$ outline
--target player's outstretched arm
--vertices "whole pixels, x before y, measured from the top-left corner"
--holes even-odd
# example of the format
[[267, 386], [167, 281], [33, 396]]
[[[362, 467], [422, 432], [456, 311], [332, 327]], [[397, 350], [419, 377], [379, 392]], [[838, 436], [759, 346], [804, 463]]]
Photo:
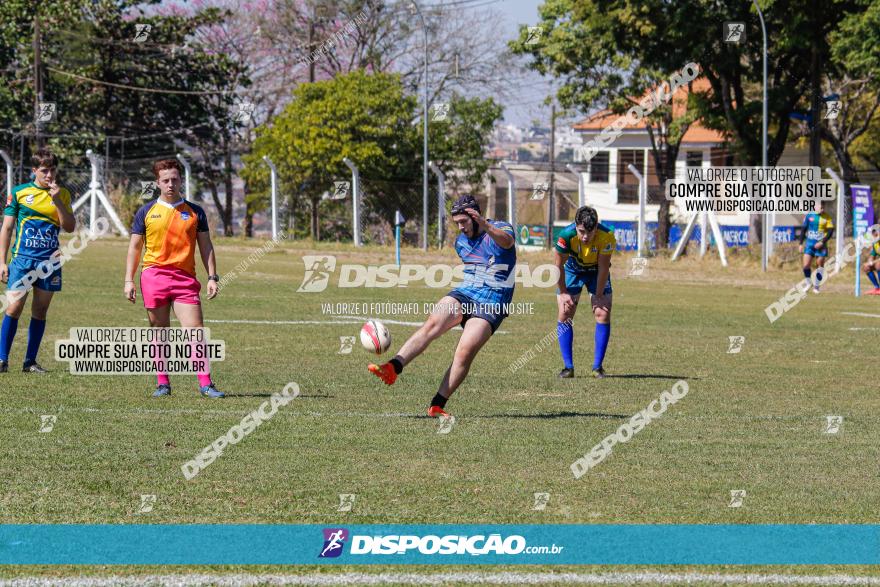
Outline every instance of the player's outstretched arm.
[[[216, 262], [214, 248], [208, 231], [197, 232], [197, 241], [201, 257], [206, 270], [209, 276], [216, 276]], [[216, 281], [209, 279], [207, 286], [208, 299], [212, 299], [218, 294], [218, 285]]]
[[134, 277], [139, 261], [144, 242], [144, 235], [138, 234], [132, 234], [131, 237], [127, 256], [124, 289], [124, 295], [131, 303], [135, 303], [136, 299], [136, 288], [134, 282]]

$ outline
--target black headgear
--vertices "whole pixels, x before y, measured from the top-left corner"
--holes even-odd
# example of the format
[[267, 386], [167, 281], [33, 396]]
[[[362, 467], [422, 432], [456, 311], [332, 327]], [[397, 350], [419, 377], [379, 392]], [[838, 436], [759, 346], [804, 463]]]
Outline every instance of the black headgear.
[[466, 214], [465, 209], [469, 208], [474, 209], [477, 213], [481, 213], [480, 207], [473, 195], [467, 194], [458, 198], [453, 205], [451, 215]]

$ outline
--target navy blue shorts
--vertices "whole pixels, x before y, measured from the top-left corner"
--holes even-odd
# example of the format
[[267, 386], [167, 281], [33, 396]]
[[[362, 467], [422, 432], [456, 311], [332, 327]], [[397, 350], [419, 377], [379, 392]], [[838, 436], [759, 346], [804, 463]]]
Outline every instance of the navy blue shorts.
[[464, 326], [468, 319], [473, 317], [480, 318], [487, 321], [490, 325], [492, 333], [496, 331], [508, 314], [501, 311], [503, 304], [497, 304], [476, 301], [461, 290], [456, 289], [445, 294], [455, 299], [462, 304], [462, 318], [461, 325]]
[[[565, 270], [565, 278], [566, 288], [569, 294], [573, 296], [579, 295], [585, 286], [590, 294], [596, 295], [596, 290], [598, 274], [598, 268], [594, 270], [580, 271], [574, 271], [566, 267]], [[607, 295], [612, 293], [611, 278], [609, 272], [609, 276], [602, 295]], [[559, 293], [557, 288], [557, 294]]]
[[[56, 264], [49, 260], [38, 260], [16, 255], [9, 264], [8, 290], [29, 291], [34, 287], [45, 291], [54, 292], [62, 291], [62, 274], [61, 267], [54, 269]], [[29, 286], [21, 281], [32, 272], [33, 280]]]

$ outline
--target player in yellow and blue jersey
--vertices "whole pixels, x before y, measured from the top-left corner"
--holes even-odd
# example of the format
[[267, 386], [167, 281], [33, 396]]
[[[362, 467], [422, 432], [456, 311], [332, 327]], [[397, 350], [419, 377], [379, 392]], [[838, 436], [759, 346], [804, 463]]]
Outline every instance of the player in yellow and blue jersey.
[[803, 273], [806, 279], [811, 279], [811, 271], [813, 258], [815, 258], [817, 267], [816, 276], [813, 282], [813, 293], [819, 293], [819, 287], [823, 278], [823, 268], [828, 254], [827, 245], [834, 233], [834, 226], [831, 216], [820, 207], [820, 211], [807, 214], [804, 221], [800, 238], [799, 250], [803, 253]]
[[[54, 293], [62, 289], [62, 272], [58, 258], [60, 229], [70, 233], [75, 229], [76, 221], [71, 209], [71, 196], [69, 191], [57, 183], [57, 157], [49, 149], [39, 149], [31, 159], [33, 177], [31, 182], [16, 186], [7, 197], [0, 237], [0, 281], [8, 284], [7, 297], [10, 301], [0, 328], [0, 372], [7, 372], [9, 355], [28, 293], [33, 289], [31, 312], [23, 371], [30, 373], [46, 373], [36, 360], [46, 325], [47, 312]], [[12, 254], [10, 264], [5, 263], [12, 242]]]
[[610, 337], [611, 327], [612, 290], [610, 276], [611, 256], [617, 245], [612, 229], [599, 223], [597, 211], [588, 205], [577, 209], [574, 222], [562, 230], [555, 245], [555, 261], [560, 273], [557, 292], [558, 314], [557, 334], [564, 367], [558, 376], [562, 378], [574, 378], [573, 351], [573, 327], [572, 322], [582, 290], [585, 286], [591, 297], [591, 305], [596, 323], [594, 339], [595, 343], [592, 376], [599, 378], [605, 378], [603, 363]]
[[505, 306], [511, 302], [514, 290], [514, 274], [516, 255], [513, 226], [505, 222], [486, 219], [481, 216], [479, 205], [471, 195], [464, 195], [456, 201], [451, 212], [452, 218], [461, 232], [455, 243], [455, 249], [465, 266], [464, 281], [440, 300], [426, 322], [406, 342], [390, 361], [381, 365], [370, 364], [367, 369], [389, 385], [393, 384], [404, 367], [424, 351], [432, 341], [459, 324], [464, 328], [456, 348], [452, 363], [446, 372], [428, 410], [431, 417], [449, 416], [444, 410], [447, 401], [464, 380], [476, 355], [506, 317]]
[[[880, 271], [880, 240], [875, 240], [869, 252], [867, 261], [863, 266], [863, 270], [871, 282], [874, 286], [873, 290], [866, 293], [869, 295], [880, 295], [880, 279], [878, 279], [878, 271]], [[871, 230], [874, 239], [880, 238], [880, 232], [876, 228]]]

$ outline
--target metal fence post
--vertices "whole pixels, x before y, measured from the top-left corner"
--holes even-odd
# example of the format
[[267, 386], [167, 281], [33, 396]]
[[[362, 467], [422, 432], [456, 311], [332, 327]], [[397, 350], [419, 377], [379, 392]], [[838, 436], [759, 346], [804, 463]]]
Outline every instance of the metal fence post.
[[348, 168], [352, 171], [353, 223], [353, 237], [355, 246], [361, 246], [360, 208], [360, 202], [359, 191], [360, 187], [359, 176], [359, 168], [347, 157], [342, 160]]
[[500, 167], [505, 173], [507, 176], [508, 190], [508, 221], [513, 228], [515, 233], [517, 229], [516, 222], [516, 196], [515, 179], [509, 168], [507, 167], [506, 162], [501, 162]]
[[176, 158], [180, 161], [184, 168], [185, 172], [184, 191], [186, 199], [191, 201], [190, 185], [191, 171], [191, 167], [189, 162], [184, 158], [182, 154], [176, 153]]
[[639, 183], [639, 204], [637, 238], [637, 257], [644, 257], [644, 243], [646, 239], [646, 226], [645, 219], [646, 211], [647, 189], [646, 181], [644, 177], [633, 164], [628, 164], [628, 169], [637, 179]]
[[438, 190], [438, 248], [444, 247], [444, 237], [446, 217], [445, 188], [445, 176], [442, 171], [433, 161], [429, 161], [429, 166], [433, 173], [437, 176]]
[[271, 216], [272, 238], [276, 240], [278, 231], [277, 226], [277, 169], [275, 165], [268, 156], [265, 155], [261, 158], [266, 162], [270, 169], [271, 199]]

